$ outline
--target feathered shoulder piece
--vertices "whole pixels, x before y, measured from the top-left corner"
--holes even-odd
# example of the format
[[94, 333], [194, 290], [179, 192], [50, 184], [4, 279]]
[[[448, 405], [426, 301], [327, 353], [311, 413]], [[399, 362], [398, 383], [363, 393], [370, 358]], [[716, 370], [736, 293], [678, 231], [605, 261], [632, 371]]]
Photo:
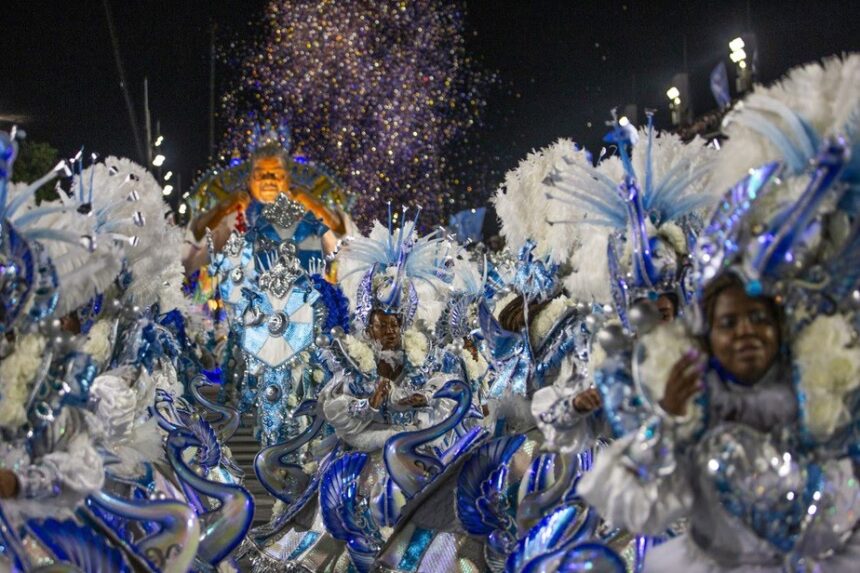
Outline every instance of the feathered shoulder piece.
[[860, 285], [860, 224], [857, 207], [860, 192], [858, 134], [860, 126], [860, 56], [853, 55], [793, 69], [776, 85], [755, 91], [727, 120], [729, 137], [717, 165], [716, 181], [725, 181], [740, 173], [740, 180], [732, 184], [705, 230], [696, 254], [698, 290], [727, 270], [742, 279], [749, 293], [781, 297], [790, 311], [789, 321], [796, 327], [818, 313], [830, 314], [848, 305], [852, 294]]
[[447, 288], [452, 277], [448, 264], [451, 244], [437, 231], [420, 238], [414, 230], [420, 209], [412, 222], [405, 222], [406, 208], [401, 212], [401, 227], [394, 229], [392, 212], [389, 204], [388, 226], [384, 227], [377, 222], [368, 237], [346, 237], [334, 258], [339, 262], [339, 279], [347, 295], [355, 295], [351, 302], [359, 331], [365, 328], [373, 309], [380, 309], [387, 313], [400, 314], [402, 329], [407, 329], [418, 317], [432, 326], [442, 309], [432, 302], [441, 298], [433, 295]]
[[14, 129], [11, 133], [0, 132], [0, 266], [4, 270], [0, 279], [3, 308], [0, 330], [5, 331], [25, 326], [48, 316], [57, 311], [74, 308], [78, 295], [74, 286], [78, 270], [68, 264], [71, 257], [80, 257], [84, 270], [94, 259], [95, 243], [93, 230], [85, 216], [73, 207], [65, 204], [36, 207], [34, 201], [35, 191], [60, 175], [70, 175], [71, 171], [65, 161], [59, 163], [51, 172], [29, 185], [13, 185], [10, 181], [17, 152], [17, 135]]
[[183, 306], [181, 287], [184, 274], [181, 263], [182, 231], [167, 219], [168, 208], [163, 200], [162, 189], [152, 174], [146, 169], [128, 159], [110, 156], [82, 171], [73, 186], [73, 196], [91, 209], [99, 234], [113, 239], [115, 244], [122, 246], [126, 267], [131, 279], [124, 298], [141, 305], [159, 303], [161, 308], [166, 311]]
[[[625, 310], [634, 299], [666, 292], [676, 292], [680, 284], [691, 241], [699, 227], [699, 214], [716, 203], [717, 197], [705, 183], [714, 152], [697, 139], [685, 144], [674, 134], [656, 133], [649, 113], [647, 129], [638, 131], [625, 120], [613, 121], [613, 129], [605, 140], [617, 150], [617, 156], [602, 158], [597, 167], [588, 162], [566, 162], [547, 176], [544, 181], [546, 192], [555, 205], [567, 205], [575, 213], [571, 220], [550, 219], [551, 223], [567, 223], [579, 227], [588, 226], [588, 233], [577, 231], [581, 238], [578, 252], [571, 259], [573, 272], [566, 285], [572, 296], [584, 300], [606, 301], [610, 292], [625, 323]], [[606, 265], [595, 265], [594, 261], [601, 248], [605, 248]]]

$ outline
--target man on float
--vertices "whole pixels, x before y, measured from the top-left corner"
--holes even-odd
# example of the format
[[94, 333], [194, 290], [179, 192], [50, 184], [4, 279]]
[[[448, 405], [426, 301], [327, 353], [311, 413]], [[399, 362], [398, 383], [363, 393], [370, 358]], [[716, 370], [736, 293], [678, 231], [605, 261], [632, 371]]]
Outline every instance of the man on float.
[[269, 144], [260, 148], [254, 153], [249, 178], [249, 194], [237, 193], [196, 218], [189, 227], [194, 239], [188, 241], [190, 249], [184, 260], [186, 271], [190, 273], [208, 263], [208, 255], [205, 241], [206, 229], [211, 230], [213, 248], [220, 252], [233, 230], [243, 233], [256, 228], [266, 206], [275, 205], [281, 195], [305, 208], [305, 215], [286, 231], [292, 231], [291, 239], [295, 244], [298, 257], [305, 269], [313, 258], [321, 259], [335, 250], [337, 237], [346, 233], [347, 217], [343, 212], [326, 207], [320, 200], [305, 191], [291, 186], [287, 154], [280, 146]]

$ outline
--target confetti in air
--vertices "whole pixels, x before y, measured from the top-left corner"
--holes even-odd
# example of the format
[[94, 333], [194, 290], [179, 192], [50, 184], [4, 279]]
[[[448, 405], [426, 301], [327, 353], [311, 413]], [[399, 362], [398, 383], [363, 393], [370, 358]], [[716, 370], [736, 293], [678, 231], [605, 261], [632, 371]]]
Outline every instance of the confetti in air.
[[493, 75], [483, 72], [465, 53], [462, 4], [445, 0], [375, 1], [271, 1], [264, 16], [262, 36], [243, 54], [225, 53], [225, 59], [239, 65], [239, 79], [222, 99], [222, 115], [228, 126], [220, 153], [222, 163], [248, 156], [247, 141], [257, 123], [288, 123], [292, 138], [292, 154], [326, 164], [358, 198], [352, 216], [365, 229], [374, 218], [384, 219], [387, 200], [397, 205], [423, 206], [422, 222], [427, 226], [441, 223], [465, 202], [481, 204], [488, 189], [476, 189], [478, 165], [464, 154], [473, 153], [469, 139], [486, 105], [483, 93], [495, 81]]

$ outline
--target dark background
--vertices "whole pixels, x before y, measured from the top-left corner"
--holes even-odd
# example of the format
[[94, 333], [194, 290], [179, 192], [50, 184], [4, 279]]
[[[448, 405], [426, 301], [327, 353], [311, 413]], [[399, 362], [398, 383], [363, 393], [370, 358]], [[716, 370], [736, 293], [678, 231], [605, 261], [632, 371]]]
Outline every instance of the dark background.
[[[666, 93], [674, 74], [683, 70], [685, 61], [691, 78], [691, 102], [697, 114], [716, 107], [708, 87], [708, 73], [722, 58], [731, 71], [727, 43], [742, 32], [754, 31], [758, 42], [758, 77], [768, 83], [792, 66], [835, 53], [860, 49], [860, 37], [853, 28], [860, 20], [860, 3], [845, 0], [760, 2], [727, 0], [582, 2], [572, 0], [503, 2], [474, 0], [467, 2], [466, 29], [468, 50], [487, 68], [499, 71], [499, 83], [489, 95], [487, 112], [477, 140], [482, 141], [482, 169], [494, 171], [488, 180], [498, 182], [530, 149], [544, 146], [561, 136], [571, 137], [593, 148], [600, 145], [610, 108], [636, 102], [640, 110], [655, 107], [657, 127], [669, 127]], [[34, 1], [6, 3], [0, 13], [0, 127], [8, 128], [10, 118], [27, 130], [32, 139], [50, 143], [68, 157], [82, 146], [102, 154], [124, 155], [139, 160], [117, 72], [102, 0], [44, 2]], [[245, 34], [267, 3], [261, 0], [182, 1], [110, 0], [119, 46], [139, 125], [143, 125], [143, 77], [149, 78], [152, 119], [160, 122], [167, 168], [181, 174], [185, 188], [207, 163], [208, 147], [210, 22], [218, 23], [217, 40], [222, 47], [235, 37]], [[231, 70], [217, 66], [217, 89], [222, 90]]]

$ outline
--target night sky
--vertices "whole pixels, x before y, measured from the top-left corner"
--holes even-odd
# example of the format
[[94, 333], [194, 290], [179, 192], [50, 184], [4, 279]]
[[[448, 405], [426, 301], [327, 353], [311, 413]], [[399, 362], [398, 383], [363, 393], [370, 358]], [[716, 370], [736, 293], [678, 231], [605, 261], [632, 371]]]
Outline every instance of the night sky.
[[[722, 59], [728, 62], [728, 41], [751, 28], [759, 44], [758, 75], [765, 83], [775, 79], [791, 66], [835, 53], [860, 49], [860, 38], [851, 24], [860, 22], [860, 3], [847, 0], [812, 2], [761, 2], [702, 0], [667, 2], [604, 1], [588, 2], [570, 0], [505, 2], [467, 1], [466, 31], [469, 50], [486, 68], [499, 71], [499, 84], [489, 95], [485, 121], [476, 139], [482, 143], [484, 169], [494, 171], [491, 181], [497, 181], [531, 149], [547, 145], [560, 136], [571, 137], [593, 148], [599, 146], [610, 108], [636, 102], [640, 109], [657, 108], [657, 127], [669, 127], [665, 93], [674, 74], [683, 70], [685, 41], [694, 110], [699, 114], [715, 106], [708, 87], [708, 73]], [[12, 115], [33, 139], [50, 143], [69, 156], [82, 146], [97, 153], [138, 157], [119, 80], [102, 0], [77, 1], [22, 1], [7, 3], [0, 14], [0, 127], [7, 128]], [[208, 153], [209, 51], [210, 21], [218, 24], [217, 40], [222, 47], [257, 19], [266, 2], [260, 0], [184, 1], [110, 0], [120, 49], [139, 125], [143, 125], [143, 77], [149, 76], [151, 116], [160, 121], [169, 169], [181, 173], [186, 187], [195, 172], [206, 166]], [[219, 64], [216, 71], [219, 91], [229, 79], [229, 71]]]

